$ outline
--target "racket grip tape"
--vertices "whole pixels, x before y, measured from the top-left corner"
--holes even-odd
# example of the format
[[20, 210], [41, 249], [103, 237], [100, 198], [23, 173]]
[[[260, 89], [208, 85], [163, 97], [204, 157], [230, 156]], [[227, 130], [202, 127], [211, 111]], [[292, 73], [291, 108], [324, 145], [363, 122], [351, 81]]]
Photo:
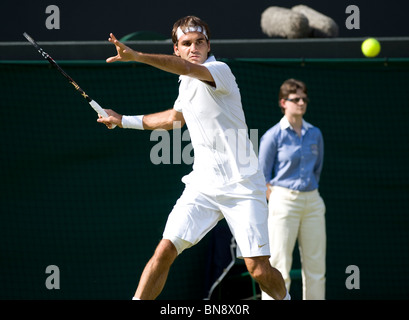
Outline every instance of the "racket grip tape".
[[[88, 102], [94, 110], [101, 116], [105, 118], [109, 116], [108, 115], [105, 111], [96, 101], [92, 100]], [[114, 123], [112, 126], [112, 128], [113, 130], [116, 126]]]

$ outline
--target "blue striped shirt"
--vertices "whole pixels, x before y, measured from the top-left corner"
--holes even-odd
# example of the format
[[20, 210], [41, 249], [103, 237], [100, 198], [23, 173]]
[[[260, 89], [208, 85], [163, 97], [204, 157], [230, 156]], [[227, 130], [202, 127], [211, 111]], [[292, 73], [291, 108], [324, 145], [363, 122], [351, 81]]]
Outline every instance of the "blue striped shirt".
[[299, 191], [310, 191], [318, 189], [319, 180], [323, 165], [324, 149], [323, 137], [320, 129], [303, 120], [302, 132], [300, 138], [291, 126], [286, 117], [282, 117], [281, 121], [267, 131], [262, 137], [260, 141], [259, 156], [260, 166], [265, 178], [265, 182], [275, 186], [279, 186]]

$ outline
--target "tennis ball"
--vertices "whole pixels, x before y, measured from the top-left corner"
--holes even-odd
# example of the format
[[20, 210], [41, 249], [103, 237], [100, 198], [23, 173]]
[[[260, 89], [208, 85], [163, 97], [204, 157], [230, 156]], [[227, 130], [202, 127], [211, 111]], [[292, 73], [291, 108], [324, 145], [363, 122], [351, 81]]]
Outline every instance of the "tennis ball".
[[374, 38], [369, 38], [362, 42], [361, 48], [362, 52], [365, 56], [370, 58], [375, 57], [378, 55], [381, 49], [381, 46], [378, 40]]

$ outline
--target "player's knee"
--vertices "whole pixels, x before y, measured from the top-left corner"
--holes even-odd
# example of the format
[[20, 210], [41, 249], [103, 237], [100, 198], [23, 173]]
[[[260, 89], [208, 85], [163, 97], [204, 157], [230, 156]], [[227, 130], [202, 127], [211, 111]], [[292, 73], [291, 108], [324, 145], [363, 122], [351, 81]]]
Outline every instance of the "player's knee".
[[158, 245], [155, 251], [153, 258], [153, 260], [159, 263], [163, 263], [170, 264], [176, 259], [177, 255], [177, 251], [175, 247], [171, 241], [163, 239]]
[[189, 242], [178, 237], [169, 237], [168, 241], [170, 241], [176, 249], [178, 255], [182, 253], [184, 250], [193, 246], [193, 244]]
[[246, 265], [248, 270], [250, 274], [253, 278], [255, 280], [258, 282], [262, 282], [269, 272], [268, 268], [269, 269], [271, 269], [271, 266], [269, 262], [268, 257], [258, 257], [254, 258], [246, 259]]
[[255, 268], [250, 270], [249, 271], [249, 272], [253, 279], [258, 283], [263, 282], [263, 276], [264, 272], [259, 268]]

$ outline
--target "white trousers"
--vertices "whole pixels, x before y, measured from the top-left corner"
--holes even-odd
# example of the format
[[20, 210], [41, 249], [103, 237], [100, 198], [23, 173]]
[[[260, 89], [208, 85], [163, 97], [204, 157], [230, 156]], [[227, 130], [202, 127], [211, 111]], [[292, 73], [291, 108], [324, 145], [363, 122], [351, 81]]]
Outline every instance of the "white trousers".
[[[271, 256], [270, 261], [272, 266], [276, 268], [281, 272], [286, 284], [287, 290], [290, 290], [291, 279], [289, 274], [292, 266], [293, 251], [295, 246], [296, 240], [298, 240], [302, 269], [303, 300], [321, 300], [325, 299], [326, 246], [325, 205], [317, 189], [310, 192], [300, 192], [280, 187], [272, 186], [269, 202], [269, 216], [268, 221]], [[268, 295], [262, 292], [262, 300], [271, 299]]]

